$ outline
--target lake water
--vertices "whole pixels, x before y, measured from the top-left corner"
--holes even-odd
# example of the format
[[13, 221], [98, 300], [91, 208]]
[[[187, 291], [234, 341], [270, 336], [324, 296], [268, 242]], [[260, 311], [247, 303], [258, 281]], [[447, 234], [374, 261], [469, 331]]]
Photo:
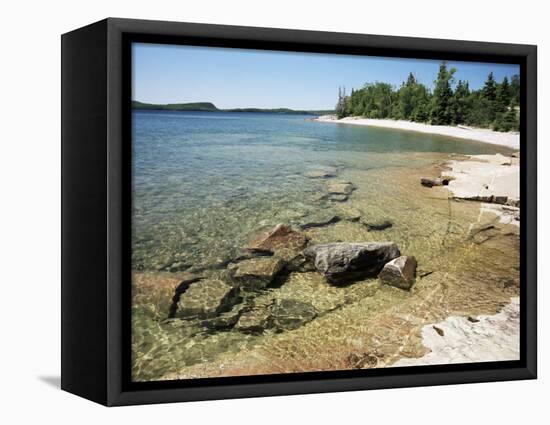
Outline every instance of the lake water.
[[[376, 352], [376, 358], [403, 355], [403, 338], [410, 342], [412, 354], [423, 354], [420, 343], [408, 335], [429, 320], [439, 320], [451, 314], [495, 312], [515, 291], [501, 281], [519, 279], [517, 247], [476, 245], [468, 242], [468, 229], [479, 217], [479, 203], [449, 201], [445, 188], [426, 189], [419, 184], [420, 176], [440, 173], [436, 167], [454, 154], [510, 153], [506, 148], [434, 135], [312, 121], [310, 116], [254, 113], [221, 113], [138, 111], [133, 112], [133, 273], [154, 283], [180, 272], [218, 273], [257, 232], [283, 222], [294, 227], [327, 214], [345, 214], [351, 207], [369, 221], [391, 220], [395, 226], [379, 232], [370, 232], [358, 222], [345, 221], [306, 232], [311, 242], [394, 240], [404, 254], [415, 256], [428, 277], [416, 284], [414, 293], [380, 287], [374, 278], [348, 287], [332, 288], [316, 273], [293, 273], [282, 287], [269, 289], [255, 301], [267, 304], [278, 298], [291, 298], [310, 303], [320, 312], [318, 319], [296, 330], [275, 334], [249, 335], [232, 330], [220, 332], [205, 331], [198, 322], [178, 320], [166, 321], [167, 313], [154, 310], [148, 297], [134, 297], [133, 332], [134, 379], [141, 380], [224, 375], [222, 365], [226, 365], [228, 374], [271, 373], [348, 367], [350, 353]], [[337, 168], [337, 179], [353, 182], [357, 188], [345, 203], [320, 199], [329, 180], [307, 178], [306, 172]], [[364, 327], [367, 319], [373, 322], [367, 331]], [[409, 316], [416, 320], [395, 322]], [[388, 340], [380, 342], [380, 334]]]
[[315, 122], [309, 116], [254, 113], [146, 112], [133, 113], [133, 188], [134, 269], [168, 269], [173, 263], [204, 264], [218, 261], [258, 228], [258, 223], [293, 220], [319, 206], [306, 203], [307, 196], [320, 191], [323, 183], [304, 177], [305, 172], [329, 166], [340, 166], [347, 170], [371, 170], [391, 167], [422, 166], [434, 159], [429, 155], [417, 155], [424, 153], [447, 153], [480, 154], [501, 152], [506, 150], [486, 144], [418, 133]]

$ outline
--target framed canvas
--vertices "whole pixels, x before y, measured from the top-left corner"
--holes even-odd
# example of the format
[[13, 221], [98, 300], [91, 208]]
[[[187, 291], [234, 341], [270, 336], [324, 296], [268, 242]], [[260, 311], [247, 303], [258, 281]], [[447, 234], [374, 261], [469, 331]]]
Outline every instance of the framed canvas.
[[62, 35], [62, 389], [106, 405], [119, 405], [512, 380], [536, 378], [536, 46], [136, 20], [110, 18]]

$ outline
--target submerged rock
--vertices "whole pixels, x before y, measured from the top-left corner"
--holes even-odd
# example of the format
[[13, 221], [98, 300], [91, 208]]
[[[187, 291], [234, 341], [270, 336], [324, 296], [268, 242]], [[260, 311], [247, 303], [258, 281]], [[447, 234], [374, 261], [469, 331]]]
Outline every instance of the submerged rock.
[[181, 294], [177, 307], [177, 317], [197, 317], [203, 319], [213, 318], [223, 311], [228, 311], [238, 301], [239, 289], [231, 286], [220, 280], [216, 279], [206, 279], [191, 284], [185, 292]]
[[416, 259], [412, 256], [400, 256], [385, 264], [378, 277], [382, 282], [401, 289], [408, 290], [411, 288], [415, 281], [417, 264]]
[[317, 312], [314, 306], [306, 302], [293, 299], [277, 299], [270, 305], [255, 306], [251, 309], [242, 313], [235, 326], [235, 329], [244, 333], [261, 333], [268, 329], [272, 329], [278, 332], [295, 329], [312, 320], [316, 317]]
[[348, 199], [348, 195], [340, 194], [330, 194], [328, 199], [331, 201], [336, 202], [346, 202]]
[[315, 194], [311, 196], [310, 201], [317, 204], [327, 200], [329, 196], [329, 194], [322, 192], [318, 193], [315, 193]]
[[166, 267], [167, 270], [171, 272], [176, 272], [188, 269], [193, 266], [192, 265], [191, 263], [186, 263], [181, 261], [177, 261]]
[[328, 187], [328, 191], [330, 194], [349, 195], [353, 192], [356, 188], [354, 184], [350, 182], [340, 181], [341, 182], [337, 182], [331, 183]]
[[337, 175], [337, 169], [333, 168], [334, 169], [321, 170], [317, 170], [306, 172], [305, 175], [306, 177], [316, 179], [329, 178], [336, 177]]
[[264, 288], [273, 282], [279, 273], [284, 268], [285, 263], [281, 258], [275, 257], [259, 257], [240, 262], [229, 267], [229, 271], [232, 278], [237, 284], [246, 288], [255, 290]]
[[307, 244], [308, 240], [304, 234], [294, 230], [290, 227], [283, 224], [279, 224], [271, 229], [258, 235], [250, 242], [246, 248], [253, 251], [257, 251], [270, 252], [277, 256], [288, 260], [293, 258], [300, 253]]
[[276, 300], [270, 309], [270, 325], [280, 331], [285, 330], [290, 330], [295, 329], [315, 318], [317, 314], [316, 310], [313, 305], [305, 302], [292, 299], [279, 299], [281, 300]]
[[202, 321], [202, 325], [210, 329], [224, 329], [232, 327], [236, 324], [240, 317], [243, 306], [241, 305], [237, 305], [227, 312], [224, 312], [215, 317]]
[[156, 272], [134, 272], [132, 275], [132, 297], [134, 304], [138, 304], [146, 306], [157, 318], [164, 319], [170, 316], [172, 311], [174, 297], [178, 292], [178, 288], [201, 280], [201, 277], [186, 272], [178, 273]]
[[306, 229], [318, 227], [322, 227], [339, 222], [342, 219], [337, 215], [328, 213], [324, 214], [320, 214], [308, 217], [300, 224], [301, 229]]
[[354, 243], [338, 242], [311, 246], [304, 251], [304, 255], [313, 263], [317, 271], [321, 273], [330, 281], [337, 283], [344, 282], [370, 276], [375, 276], [387, 262], [392, 260], [400, 256], [400, 252], [396, 244], [392, 242], [374, 242]]
[[393, 226], [393, 223], [389, 220], [379, 220], [381, 221], [367, 222], [362, 222], [365, 227], [370, 231], [375, 231], [384, 230]]
[[250, 310], [242, 313], [239, 318], [235, 326], [235, 329], [241, 332], [246, 333], [260, 333], [269, 327], [270, 313], [268, 309], [264, 308], [254, 308]]
[[493, 220], [488, 222], [476, 223], [471, 226], [468, 233], [468, 238], [477, 244], [481, 244], [501, 234], [501, 230], [496, 227], [497, 220]]
[[356, 222], [360, 220], [362, 215], [362, 212], [356, 208], [352, 207], [344, 206], [342, 206], [338, 208], [338, 216], [347, 221]]

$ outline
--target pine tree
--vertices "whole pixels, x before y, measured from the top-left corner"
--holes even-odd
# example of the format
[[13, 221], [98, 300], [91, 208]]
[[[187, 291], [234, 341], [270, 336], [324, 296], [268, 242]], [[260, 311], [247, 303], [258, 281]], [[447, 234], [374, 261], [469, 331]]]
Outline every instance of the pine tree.
[[504, 76], [502, 83], [498, 85], [496, 95], [495, 108], [497, 112], [506, 112], [511, 103], [511, 97], [510, 86], [508, 82], [508, 78]]
[[482, 94], [484, 99], [491, 101], [491, 102], [496, 100], [496, 93], [497, 89], [496, 82], [494, 78], [493, 72], [490, 72], [482, 90]]
[[407, 120], [411, 119], [416, 103], [415, 94], [417, 83], [414, 76], [411, 72], [408, 77], [406, 82], [402, 85], [398, 93], [397, 99], [396, 112], [395, 117], [398, 118]]
[[486, 109], [487, 119], [489, 123], [493, 123], [496, 118], [498, 112], [497, 97], [497, 86], [496, 82], [494, 78], [493, 72], [490, 72], [481, 91], [481, 98], [484, 103], [484, 108]]
[[453, 124], [461, 124], [466, 122], [467, 116], [470, 109], [470, 94], [469, 85], [467, 81], [459, 80], [456, 87], [453, 97], [452, 108]]
[[431, 116], [432, 124], [437, 125], [447, 125], [452, 123], [452, 102], [453, 92], [451, 86], [453, 78], [453, 74], [457, 71], [453, 68], [448, 70], [445, 61], [440, 65], [437, 78], [435, 82], [435, 88], [433, 94]]
[[511, 77], [510, 84], [510, 91], [511, 101], [514, 106], [519, 106], [520, 98], [520, 80], [519, 75], [516, 74]]

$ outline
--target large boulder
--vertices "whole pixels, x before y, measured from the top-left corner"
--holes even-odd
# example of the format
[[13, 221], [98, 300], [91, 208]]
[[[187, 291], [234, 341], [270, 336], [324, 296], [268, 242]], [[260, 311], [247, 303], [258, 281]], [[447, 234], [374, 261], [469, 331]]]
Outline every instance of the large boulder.
[[231, 286], [224, 282], [218, 279], [205, 279], [193, 283], [181, 294], [178, 302], [176, 316], [185, 318], [197, 317], [201, 319], [206, 319], [214, 317], [223, 312], [231, 309], [237, 302], [239, 298], [239, 288]]
[[417, 264], [416, 259], [412, 256], [401, 256], [385, 264], [385, 265], [379, 275], [379, 278], [382, 282], [401, 289], [408, 290], [411, 288], [415, 281]]
[[396, 244], [392, 242], [371, 242], [355, 243], [337, 242], [310, 246], [304, 251], [304, 255], [313, 263], [316, 270], [323, 274], [330, 281], [336, 283], [345, 283], [349, 281], [371, 276], [376, 276], [386, 263], [400, 256], [400, 252]]
[[247, 260], [229, 266], [229, 271], [232, 278], [239, 286], [243, 286], [245, 288], [255, 290], [264, 288], [273, 282], [277, 276], [283, 269], [285, 265], [285, 261], [280, 258], [272, 256], [273, 257], [260, 257]]
[[316, 317], [317, 312], [313, 305], [298, 300], [290, 299], [277, 299], [270, 309], [270, 326], [275, 328], [279, 331], [295, 329], [312, 320]]
[[248, 244], [247, 249], [253, 251], [266, 252], [271, 253], [283, 259], [289, 260], [297, 256], [304, 248], [307, 244], [308, 240], [304, 234], [294, 230], [290, 227], [283, 224], [279, 224], [273, 228], [258, 235]]

